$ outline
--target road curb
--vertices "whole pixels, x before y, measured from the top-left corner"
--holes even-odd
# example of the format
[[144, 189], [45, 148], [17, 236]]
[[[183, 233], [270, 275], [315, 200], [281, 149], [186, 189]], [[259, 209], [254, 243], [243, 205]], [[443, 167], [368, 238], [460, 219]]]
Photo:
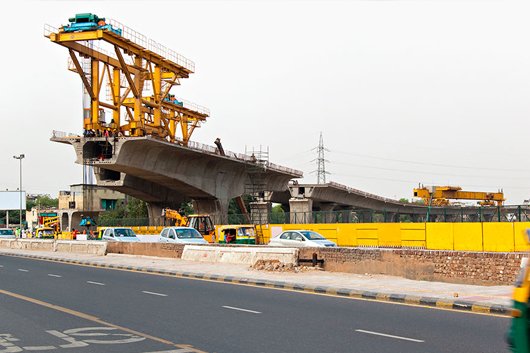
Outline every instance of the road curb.
[[443, 299], [434, 297], [421, 297], [395, 293], [389, 293], [323, 286], [314, 286], [301, 284], [290, 282], [285, 282], [230, 276], [193, 272], [158, 269], [150, 267], [140, 267], [136, 266], [107, 264], [98, 262], [71, 259], [48, 256], [21, 254], [6, 252], [0, 252], [0, 255], [52, 261], [74, 264], [93, 266], [93, 267], [133, 271], [156, 274], [160, 274], [184, 278], [199, 279], [229, 283], [258, 286], [276, 289], [286, 289], [296, 291], [372, 300], [386, 302], [390, 302], [448, 309], [486, 314], [491, 314], [505, 316], [510, 316], [512, 308], [509, 306], [498, 304], [490, 304], [479, 302], [460, 300]]

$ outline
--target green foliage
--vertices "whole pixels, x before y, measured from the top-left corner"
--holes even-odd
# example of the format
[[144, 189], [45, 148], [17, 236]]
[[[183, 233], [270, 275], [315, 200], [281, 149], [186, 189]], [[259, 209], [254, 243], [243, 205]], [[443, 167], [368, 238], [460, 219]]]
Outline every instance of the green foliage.
[[141, 200], [128, 196], [125, 203], [118, 203], [114, 210], [108, 210], [100, 213], [97, 224], [101, 225], [105, 225], [126, 224], [126, 220], [137, 219], [147, 219], [148, 217], [147, 203]]
[[35, 200], [27, 200], [26, 205], [26, 209], [29, 210], [32, 208], [37, 206], [43, 208], [57, 208], [58, 206], [58, 199], [56, 198], [52, 198], [48, 195], [40, 195], [35, 198]]
[[399, 202], [406, 203], [410, 203], [410, 201], [406, 198], [401, 198], [400, 197]]
[[181, 203], [180, 208], [180, 209], [185, 216], [196, 213], [193, 207], [191, 200], [190, 202], [185, 202]]

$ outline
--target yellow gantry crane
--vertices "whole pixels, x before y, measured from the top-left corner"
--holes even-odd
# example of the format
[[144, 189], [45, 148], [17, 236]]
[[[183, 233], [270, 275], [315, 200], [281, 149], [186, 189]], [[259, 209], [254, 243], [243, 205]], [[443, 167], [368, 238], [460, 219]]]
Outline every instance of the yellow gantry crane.
[[498, 206], [502, 205], [505, 200], [502, 190], [494, 193], [490, 192], [484, 192], [462, 191], [462, 188], [457, 186], [428, 186], [430, 187], [421, 186], [414, 189], [414, 197], [419, 197], [423, 199], [426, 205], [441, 206], [449, 205], [449, 199], [474, 200], [480, 200], [479, 203], [482, 206], [492, 206], [496, 203]]
[[180, 80], [187, 77], [196, 70], [193, 62], [154, 41], [114, 20], [107, 20], [89, 12], [69, 19], [70, 23], [57, 29], [46, 24], [44, 34], [52, 42], [67, 48], [70, 55], [69, 69], [79, 74], [85, 89], [88, 103], [84, 104], [84, 115], [83, 128], [87, 136], [102, 136], [108, 133], [124, 136], [155, 136], [174, 142], [187, 145], [193, 132], [209, 115], [208, 109], [175, 97], [170, 91], [176, 85], [180, 85]]

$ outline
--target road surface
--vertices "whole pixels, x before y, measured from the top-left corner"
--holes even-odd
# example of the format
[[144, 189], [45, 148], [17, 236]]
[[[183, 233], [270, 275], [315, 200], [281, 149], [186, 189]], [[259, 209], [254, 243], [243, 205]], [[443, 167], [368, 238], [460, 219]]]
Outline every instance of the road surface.
[[503, 338], [509, 324], [508, 318], [364, 300], [360, 300], [165, 276], [65, 264], [0, 255], [0, 352], [69, 352], [88, 353], [215, 352], [219, 353], [288, 352], [364, 352], [368, 353], [403, 352], [441, 352], [491, 353], [509, 352]]

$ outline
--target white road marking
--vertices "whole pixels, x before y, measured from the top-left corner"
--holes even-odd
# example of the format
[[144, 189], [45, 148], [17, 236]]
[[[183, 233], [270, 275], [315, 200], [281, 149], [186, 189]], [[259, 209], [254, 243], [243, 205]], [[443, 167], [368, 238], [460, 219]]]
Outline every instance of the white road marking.
[[1, 265], [0, 264], [0, 268], [3, 268], [5, 266]]
[[18, 269], [18, 271], [25, 272], [29, 272], [29, 270], [23, 269]]
[[103, 283], [90, 281], [86, 281], [86, 283], [97, 285], [104, 286], [105, 284]]
[[147, 291], [142, 291], [142, 293], [153, 295], [159, 296], [163, 296], [165, 297], [168, 295], [159, 293]]
[[224, 308], [234, 310], [246, 312], [251, 313], [257, 314], [261, 314], [261, 312], [245, 309], [235, 307], [227, 306], [221, 306]]
[[147, 353], [186, 353], [195, 352], [196, 350], [192, 348], [184, 348], [182, 349], [178, 349], [162, 351], [152, 352], [144, 352]]
[[415, 342], [420, 343], [424, 342], [424, 340], [420, 340], [411, 338], [404, 337], [392, 335], [381, 333], [375, 332], [358, 329], [354, 331], [363, 333], [375, 335], [392, 338], [398, 339]]
[[48, 274], [48, 276], [52, 277], [56, 277], [59, 278], [63, 276], [59, 275], [53, 274]]
[[40, 351], [47, 350], [45, 351], [57, 349], [57, 347], [53, 346], [25, 346], [21, 348], [25, 349], [23, 350], [34, 351]]

